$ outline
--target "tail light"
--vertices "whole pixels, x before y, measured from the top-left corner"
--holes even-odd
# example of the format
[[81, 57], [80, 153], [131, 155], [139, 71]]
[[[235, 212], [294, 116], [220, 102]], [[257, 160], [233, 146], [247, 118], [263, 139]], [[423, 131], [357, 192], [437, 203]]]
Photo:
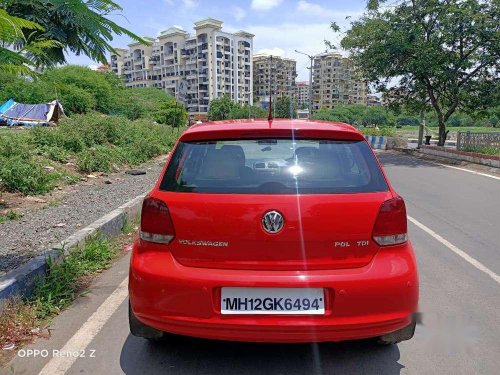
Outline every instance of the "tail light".
[[146, 197], [143, 202], [141, 217], [140, 238], [145, 241], [166, 244], [170, 243], [175, 236], [175, 230], [173, 224], [167, 205], [161, 200], [151, 197]]
[[407, 234], [407, 221], [406, 210], [404, 201], [401, 197], [398, 197], [385, 201], [382, 205], [380, 209], [374, 226], [372, 235], [374, 240], [378, 245], [383, 246], [400, 244], [406, 242], [408, 237]]

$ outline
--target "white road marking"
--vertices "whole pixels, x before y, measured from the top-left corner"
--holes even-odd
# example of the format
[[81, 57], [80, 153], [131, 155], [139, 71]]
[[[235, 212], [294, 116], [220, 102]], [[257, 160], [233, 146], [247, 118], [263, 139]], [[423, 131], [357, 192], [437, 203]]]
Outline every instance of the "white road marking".
[[437, 163], [433, 162], [436, 164], [445, 167], [463, 171], [466, 172], [487, 177], [494, 179], [500, 180], [500, 177], [488, 174], [475, 171], [463, 168], [457, 167], [439, 163]]
[[470, 264], [479, 270], [485, 273], [498, 283], [500, 284], [500, 276], [477, 260], [469, 255], [465, 252], [442, 237], [431, 229], [426, 226], [410, 216], [408, 216], [408, 220], [424, 231], [430, 235], [449, 249], [462, 258]]
[[[85, 350], [86, 348], [103, 327], [126, 298], [128, 294], [127, 283], [128, 285], [128, 276], [99, 307], [88, 319], [81, 327], [68, 341], [60, 351], [63, 353], [76, 352]], [[39, 373], [39, 375], [57, 375], [66, 373], [78, 358], [78, 356], [70, 356], [64, 357], [55, 357], [50, 360]]]

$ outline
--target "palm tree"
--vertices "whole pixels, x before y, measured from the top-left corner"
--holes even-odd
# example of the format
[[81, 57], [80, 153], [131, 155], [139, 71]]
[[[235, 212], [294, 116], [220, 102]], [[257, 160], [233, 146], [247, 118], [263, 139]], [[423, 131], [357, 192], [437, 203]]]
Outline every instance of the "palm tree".
[[65, 52], [70, 51], [78, 55], [83, 54], [98, 62], [107, 63], [107, 52], [115, 52], [110, 43], [115, 35], [125, 35], [148, 46], [150, 43], [105, 17], [114, 13], [120, 13], [123, 9], [113, 1], [107, 0], [0, 0], [0, 6], [12, 15], [34, 22], [42, 26], [44, 28], [21, 27], [26, 40], [28, 36], [40, 40], [57, 40], [61, 45], [49, 47], [42, 56], [32, 56], [39, 65], [47, 66], [66, 63]]

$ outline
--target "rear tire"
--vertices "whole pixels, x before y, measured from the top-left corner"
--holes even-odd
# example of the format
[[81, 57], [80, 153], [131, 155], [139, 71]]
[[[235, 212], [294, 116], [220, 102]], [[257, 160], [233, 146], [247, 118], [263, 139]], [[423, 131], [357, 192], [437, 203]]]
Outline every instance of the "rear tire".
[[147, 339], [151, 341], [158, 341], [164, 338], [165, 334], [164, 332], [148, 326], [139, 321], [132, 311], [129, 301], [129, 323], [130, 331], [133, 336], [139, 337]]
[[414, 318], [411, 323], [407, 326], [399, 330], [379, 337], [377, 342], [382, 345], [387, 345], [396, 344], [402, 341], [410, 340], [414, 335], [416, 325], [416, 321]]

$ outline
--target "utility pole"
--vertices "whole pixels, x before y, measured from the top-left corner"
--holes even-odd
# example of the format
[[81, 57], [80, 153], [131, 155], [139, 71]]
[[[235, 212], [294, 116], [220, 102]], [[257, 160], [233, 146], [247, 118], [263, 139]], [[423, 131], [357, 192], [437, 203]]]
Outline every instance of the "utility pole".
[[313, 68], [313, 64], [314, 56], [312, 56], [303, 52], [301, 52], [297, 50], [294, 51], [297, 53], [302, 54], [308, 57], [310, 60], [309, 75], [309, 109], [308, 118], [311, 119], [312, 117], [312, 99], [313, 101], [312, 94], [312, 80]]
[[423, 141], [423, 137], [425, 125], [425, 113], [423, 109], [420, 110], [419, 123], [418, 142], [417, 148], [418, 147], [419, 149], [422, 145]]

